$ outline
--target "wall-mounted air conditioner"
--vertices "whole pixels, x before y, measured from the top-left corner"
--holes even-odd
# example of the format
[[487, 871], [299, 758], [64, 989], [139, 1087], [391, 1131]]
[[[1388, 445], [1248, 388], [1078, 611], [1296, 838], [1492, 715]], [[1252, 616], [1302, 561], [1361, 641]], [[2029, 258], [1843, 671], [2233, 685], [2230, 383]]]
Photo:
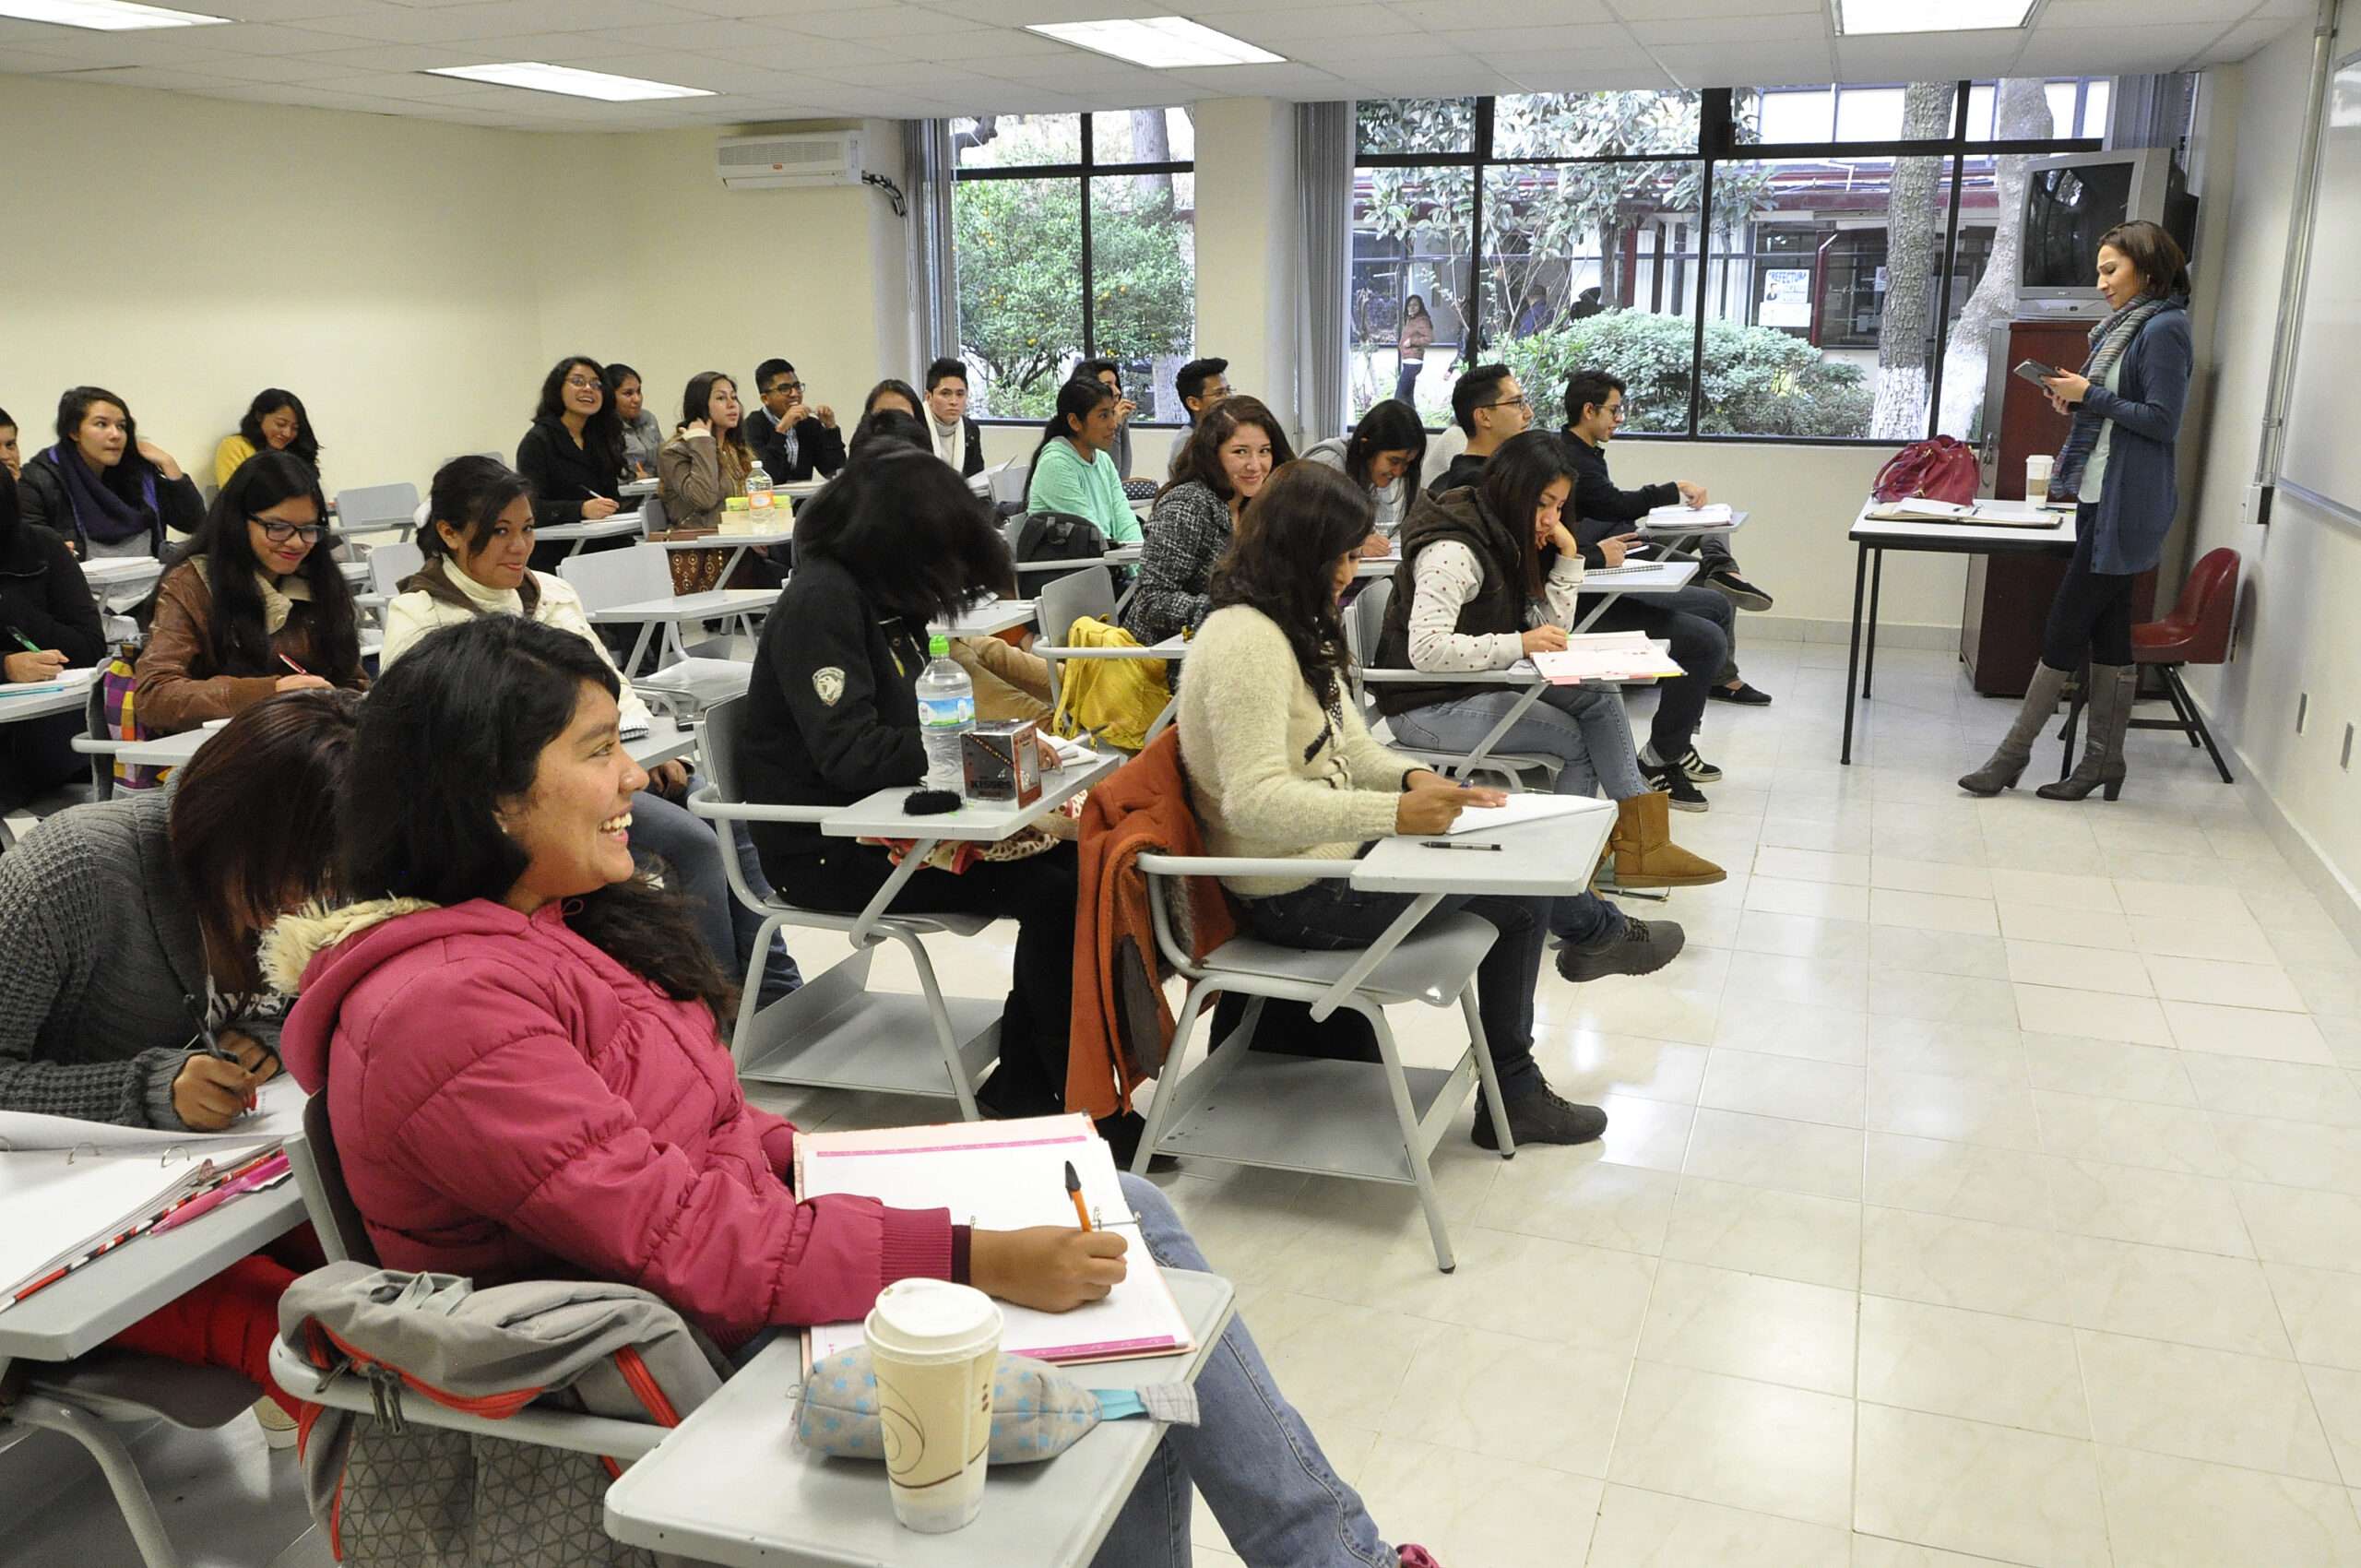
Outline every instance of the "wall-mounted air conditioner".
[[860, 184], [862, 175], [862, 136], [857, 129], [723, 139], [717, 148], [717, 172], [724, 187], [734, 189], [800, 188]]

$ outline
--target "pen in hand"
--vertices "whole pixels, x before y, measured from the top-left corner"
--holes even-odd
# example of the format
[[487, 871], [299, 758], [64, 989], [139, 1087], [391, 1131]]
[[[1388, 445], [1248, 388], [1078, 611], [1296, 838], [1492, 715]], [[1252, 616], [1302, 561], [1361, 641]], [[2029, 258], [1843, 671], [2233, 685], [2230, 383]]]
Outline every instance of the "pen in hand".
[[1080, 1228], [1086, 1234], [1094, 1229], [1083, 1201], [1078, 1173], [1071, 1160], [1064, 1163], [1064, 1180], [1066, 1190], [1074, 1207]]
[[[210, 1024], [208, 1013], [192, 993], [184, 993], [183, 1000], [184, 1007], [195, 1023], [199, 1039], [207, 1055], [216, 1060], [227, 1062], [244, 1069], [244, 1063], [239, 1057], [221, 1044]], [[258, 1102], [255, 1091], [250, 1088], [246, 1091], [245, 1103], [248, 1110], [254, 1110]]]

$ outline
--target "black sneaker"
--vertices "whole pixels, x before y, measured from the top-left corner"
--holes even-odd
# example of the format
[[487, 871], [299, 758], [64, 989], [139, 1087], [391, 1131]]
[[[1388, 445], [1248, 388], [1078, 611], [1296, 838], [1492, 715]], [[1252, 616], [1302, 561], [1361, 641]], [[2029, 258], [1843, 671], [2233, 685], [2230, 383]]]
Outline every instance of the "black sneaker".
[[1773, 606], [1773, 596], [1741, 577], [1734, 568], [1726, 567], [1709, 575], [1705, 579], [1706, 585], [1721, 592], [1738, 609], [1755, 612], [1768, 612]]
[[1555, 963], [1562, 978], [1577, 983], [1615, 975], [1647, 975], [1662, 968], [1682, 951], [1686, 934], [1677, 922], [1667, 921], [1647, 921], [1624, 913], [1622, 928], [1592, 944], [1561, 945]]
[[1723, 770], [1704, 760], [1692, 745], [1679, 760], [1679, 768], [1691, 780], [1700, 783], [1718, 782], [1724, 778]]
[[[1581, 1145], [1601, 1137], [1608, 1121], [1601, 1108], [1568, 1101], [1545, 1085], [1506, 1099], [1509, 1128], [1516, 1145]], [[1489, 1107], [1480, 1095], [1471, 1139], [1480, 1149], [1496, 1150], [1499, 1146], [1489, 1113]]]
[[1710, 686], [1707, 693], [1708, 699], [1751, 707], [1770, 706], [1773, 700], [1771, 696], [1741, 680], [1735, 688], [1717, 684]]
[[1709, 810], [1709, 802], [1706, 797], [1679, 767], [1673, 766], [1652, 766], [1643, 762], [1641, 771], [1652, 789], [1665, 792], [1669, 798], [1669, 805], [1673, 810], [1702, 813]]

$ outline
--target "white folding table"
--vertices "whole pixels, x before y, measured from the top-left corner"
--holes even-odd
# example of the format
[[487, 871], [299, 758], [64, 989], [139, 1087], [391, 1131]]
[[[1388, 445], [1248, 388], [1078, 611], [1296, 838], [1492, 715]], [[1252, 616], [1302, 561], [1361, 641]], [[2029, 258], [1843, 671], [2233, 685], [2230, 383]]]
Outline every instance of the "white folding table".
[[991, 636], [1032, 624], [1037, 612], [1037, 600], [1029, 599], [994, 599], [963, 612], [950, 622], [930, 624], [929, 633], [958, 637], [970, 637]]
[[595, 624], [637, 624], [641, 627], [623, 670], [635, 670], [658, 625], [663, 628], [663, 659], [666, 662], [689, 657], [678, 630], [682, 624], [716, 620], [738, 619], [748, 624], [775, 604], [782, 590], [777, 588], [747, 589], [715, 589], [694, 594], [631, 603], [592, 612], [587, 618]]
[[[902, 1528], [894, 1518], [882, 1464], [820, 1457], [799, 1445], [794, 1435], [802, 1371], [801, 1343], [791, 1335], [770, 1345], [611, 1487], [606, 1499], [607, 1532], [627, 1544], [733, 1568], [1069, 1568], [1090, 1562], [1166, 1431], [1164, 1424], [1138, 1418], [1102, 1422], [1062, 1455], [1044, 1463], [989, 1468], [981, 1513], [961, 1531], [933, 1536]], [[1216, 1275], [1168, 1269], [1164, 1274], [1196, 1343], [1187, 1353], [1075, 1368], [1073, 1375], [1092, 1388], [1122, 1389], [1155, 1383], [1193, 1382], [1209, 1359], [1233, 1312], [1233, 1287]], [[1157, 1266], [1135, 1246], [1131, 1266]]]
[[136, 599], [160, 576], [164, 564], [153, 556], [103, 556], [78, 563], [101, 615], [113, 613], [118, 593], [126, 600]]
[[536, 543], [566, 542], [570, 544], [569, 556], [579, 554], [587, 543], [605, 540], [637, 536], [641, 530], [642, 519], [636, 511], [613, 514], [606, 518], [569, 524], [551, 525], [535, 529]]
[[[215, 724], [164, 736], [123, 742], [77, 742], [77, 750], [104, 750], [124, 764], [175, 768], [189, 762], [205, 744], [218, 734], [223, 726]], [[696, 731], [683, 729], [671, 718], [656, 716], [647, 736], [625, 739], [625, 750], [644, 768], [690, 754], [698, 746]]]

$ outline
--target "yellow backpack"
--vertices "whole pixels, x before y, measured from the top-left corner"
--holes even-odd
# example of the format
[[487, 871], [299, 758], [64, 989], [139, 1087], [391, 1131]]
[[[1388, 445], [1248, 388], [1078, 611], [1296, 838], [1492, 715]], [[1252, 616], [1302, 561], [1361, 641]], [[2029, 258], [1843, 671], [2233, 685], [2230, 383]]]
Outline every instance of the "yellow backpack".
[[[1134, 754], [1146, 744], [1146, 732], [1171, 699], [1167, 661], [1160, 659], [1070, 659], [1060, 662], [1060, 698], [1051, 727], [1060, 735], [1076, 739], [1086, 731], [1103, 743]], [[1063, 637], [1064, 646], [1082, 647], [1139, 647], [1144, 646], [1124, 630], [1095, 617], [1076, 617]]]

